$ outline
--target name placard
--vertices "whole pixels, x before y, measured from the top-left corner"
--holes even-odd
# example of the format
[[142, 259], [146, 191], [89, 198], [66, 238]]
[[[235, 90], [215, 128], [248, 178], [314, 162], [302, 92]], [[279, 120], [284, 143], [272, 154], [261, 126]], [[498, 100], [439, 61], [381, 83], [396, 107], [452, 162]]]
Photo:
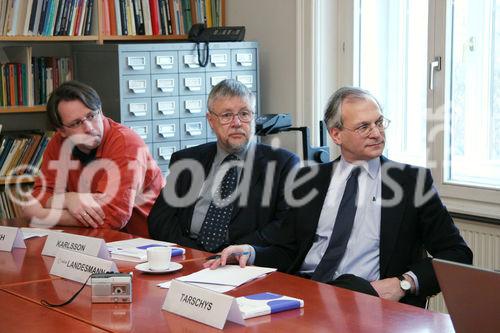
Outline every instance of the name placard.
[[77, 282], [84, 283], [91, 274], [111, 272], [118, 272], [116, 264], [112, 261], [91, 256], [62, 249], [58, 249], [54, 262], [49, 273], [58, 276]]
[[48, 236], [42, 251], [42, 255], [55, 256], [58, 250], [61, 249], [68, 250], [104, 259], [110, 259], [109, 252], [103, 239], [85, 236], [76, 235], [64, 233], [50, 233]]
[[26, 247], [21, 229], [16, 227], [0, 226], [0, 251], [12, 251], [12, 248], [26, 248]]
[[227, 319], [239, 324], [244, 325], [244, 321], [235, 298], [230, 296], [219, 293], [206, 289], [176, 280], [173, 280], [164, 302], [162, 309], [179, 315], [208, 325], [222, 330]]

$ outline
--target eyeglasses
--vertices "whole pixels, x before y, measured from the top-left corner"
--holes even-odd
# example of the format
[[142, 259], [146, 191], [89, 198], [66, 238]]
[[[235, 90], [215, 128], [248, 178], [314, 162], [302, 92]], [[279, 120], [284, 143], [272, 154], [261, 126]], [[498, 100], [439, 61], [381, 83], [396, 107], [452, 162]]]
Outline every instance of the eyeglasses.
[[89, 121], [90, 122], [94, 120], [101, 112], [101, 110], [97, 110], [87, 114], [86, 116], [80, 119], [76, 120], [69, 124], [62, 124], [63, 126], [74, 129], [79, 127], [83, 125], [85, 121]]
[[248, 122], [252, 121], [254, 113], [251, 111], [246, 110], [242, 110], [237, 113], [227, 112], [225, 112], [221, 114], [220, 115], [214, 112], [210, 111], [209, 112], [214, 115], [218, 118], [220, 123], [224, 125], [224, 124], [228, 124], [232, 122], [235, 116], [237, 116], [240, 121], [244, 123], [248, 123]]
[[354, 129], [346, 128], [348, 127], [343, 126], [340, 128], [345, 129], [354, 132], [362, 137], [368, 137], [371, 133], [375, 127], [381, 132], [384, 132], [385, 130], [389, 125], [390, 124], [390, 120], [386, 118], [382, 117], [381, 117], [373, 124], [376, 125], [372, 127], [373, 123], [365, 123], [361, 125]]

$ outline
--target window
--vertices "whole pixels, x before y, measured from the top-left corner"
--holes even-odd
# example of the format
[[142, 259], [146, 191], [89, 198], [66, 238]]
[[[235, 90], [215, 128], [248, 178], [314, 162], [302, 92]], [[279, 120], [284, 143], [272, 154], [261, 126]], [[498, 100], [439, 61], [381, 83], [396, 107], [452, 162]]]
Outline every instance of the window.
[[449, 156], [449, 163], [445, 165], [444, 180], [449, 183], [500, 188], [500, 25], [500, 18], [497, 14], [500, 8], [500, 1], [490, 0], [478, 1], [462, 0], [451, 3], [451, 28], [450, 35], [451, 47], [450, 51], [451, 75], [449, 82], [449, 111], [445, 113], [446, 119], [445, 135], [447, 142], [445, 149], [445, 155]]
[[392, 159], [416, 165], [426, 166], [426, 115], [427, 111], [426, 98], [427, 34], [427, 20], [428, 2], [422, 0], [418, 1], [384, 0], [379, 1], [361, 0], [359, 6], [359, 59], [358, 82], [354, 83], [370, 91], [379, 99], [386, 117], [393, 121], [387, 132], [386, 154]]
[[387, 131], [386, 155], [393, 160], [431, 168], [436, 184], [445, 203], [451, 211], [500, 219], [500, 118], [500, 0], [475, 1], [471, 0], [355, 0], [347, 4], [339, 1], [338, 18], [342, 24], [339, 29], [338, 57], [346, 65], [352, 59], [352, 66], [339, 72], [338, 85], [352, 84], [370, 90], [381, 102], [385, 116], [391, 120], [391, 125]]

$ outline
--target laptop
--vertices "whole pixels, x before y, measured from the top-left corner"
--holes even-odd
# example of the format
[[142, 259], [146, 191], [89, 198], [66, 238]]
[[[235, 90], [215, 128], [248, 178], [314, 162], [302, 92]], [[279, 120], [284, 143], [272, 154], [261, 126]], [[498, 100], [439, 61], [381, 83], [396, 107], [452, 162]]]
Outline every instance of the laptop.
[[454, 327], [457, 333], [468, 332], [500, 332], [500, 272], [492, 271], [471, 266], [438, 259], [434, 259], [433, 262], [434, 269], [447, 307]]

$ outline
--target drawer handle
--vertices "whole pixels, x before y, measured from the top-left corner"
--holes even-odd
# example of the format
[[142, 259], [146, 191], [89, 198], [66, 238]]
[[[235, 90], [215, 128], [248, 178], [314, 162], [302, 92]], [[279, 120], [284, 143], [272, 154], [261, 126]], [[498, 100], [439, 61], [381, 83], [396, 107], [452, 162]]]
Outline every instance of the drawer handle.
[[249, 67], [252, 66], [253, 60], [253, 58], [252, 53], [237, 53], [236, 56], [236, 60], [238, 64], [245, 67]]
[[160, 67], [160, 68], [164, 70], [168, 69], [172, 69], [174, 64], [174, 57], [172, 56], [156, 56], [156, 65]]
[[147, 88], [146, 80], [129, 80], [128, 83], [128, 87], [133, 93], [137, 94], [146, 92], [146, 86]]
[[170, 138], [175, 136], [176, 128], [175, 124], [170, 124], [166, 125], [158, 125], [158, 134], [164, 138]]
[[185, 103], [185, 108], [188, 112], [189, 113], [194, 114], [201, 113], [202, 109], [202, 101], [200, 100], [186, 100]]
[[175, 113], [175, 101], [167, 101], [165, 102], [158, 102], [158, 111], [164, 115], [171, 115]]
[[133, 57], [127, 57], [127, 63], [130, 68], [132, 68], [132, 70], [143, 70], [145, 69], [146, 61], [145, 57], [141, 57], [135, 56]]
[[193, 123], [186, 123], [185, 126], [187, 134], [191, 136], [200, 136], [202, 133], [202, 126], [201, 122], [195, 122]]

